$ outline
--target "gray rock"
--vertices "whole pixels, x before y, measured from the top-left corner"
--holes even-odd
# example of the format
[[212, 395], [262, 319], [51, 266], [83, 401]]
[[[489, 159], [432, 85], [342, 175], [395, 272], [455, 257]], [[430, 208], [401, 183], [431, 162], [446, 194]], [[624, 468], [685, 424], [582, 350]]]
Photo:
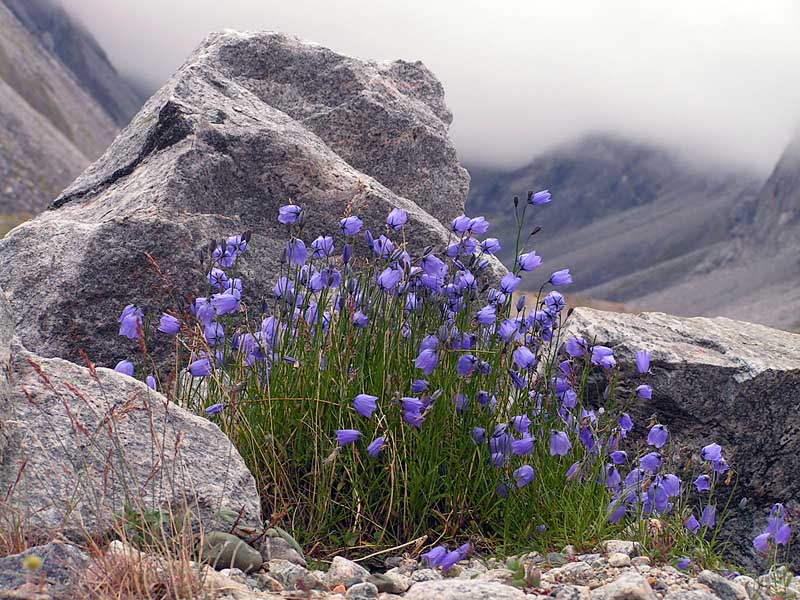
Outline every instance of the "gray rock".
[[[712, 441], [722, 445], [725, 457], [735, 470], [737, 477], [737, 493], [751, 500], [741, 507], [738, 497], [732, 504], [722, 533], [730, 544], [739, 565], [753, 567], [758, 563], [750, 540], [765, 527], [770, 504], [800, 496], [800, 480], [795, 476], [800, 469], [800, 414], [789, 398], [800, 398], [800, 336], [758, 325], [721, 318], [681, 318], [659, 313], [625, 314], [578, 308], [572, 314], [569, 330], [599, 344], [612, 346], [623, 369], [618, 390], [626, 398], [638, 384], [645, 382], [653, 386], [653, 400], [635, 399], [627, 408], [643, 433], [643, 426], [654, 412], [669, 429], [674, 445], [688, 448], [698, 463], [700, 449]], [[652, 351], [650, 376], [637, 375], [634, 355], [640, 348]], [[724, 505], [731, 490], [721, 485], [718, 505]], [[793, 559], [800, 555], [793, 549]]]
[[[198, 262], [198, 251], [209, 239], [254, 230], [249, 257], [241, 264], [246, 301], [255, 304], [274, 287], [287, 232], [276, 220], [279, 207], [291, 200], [307, 208], [304, 237], [309, 241], [321, 233], [337, 233], [340, 219], [353, 211], [374, 231], [380, 231], [392, 207], [408, 210], [406, 236], [414, 249], [433, 244], [440, 253], [450, 240], [449, 229], [405, 193], [421, 201], [431, 197], [430, 208], [443, 217], [462, 211], [466, 179], [447, 140], [441, 88], [423, 66], [409, 63], [372, 63], [344, 57], [322, 47], [279, 34], [223, 32], [209, 35], [168, 84], [153, 96], [102, 157], [90, 167], [54, 202], [54, 209], [21, 226], [0, 242], [0, 275], [16, 312], [17, 333], [28, 348], [42, 355], [78, 360], [77, 348], [83, 348], [99, 364], [112, 365], [136, 350], [136, 345], [118, 337], [116, 318], [129, 302], [148, 306], [153, 314], [170, 307], [167, 295], [152, 296], [166, 285], [144, 254], [151, 255], [180, 295], [202, 293], [205, 270]], [[353, 135], [355, 130], [385, 134], [366, 146]], [[151, 352], [155, 357], [167, 350], [167, 341], [155, 339]], [[489, 268], [495, 277], [505, 272], [496, 259]], [[354, 255], [367, 252], [360, 239]], [[422, 160], [432, 171], [418, 166]]]
[[279, 537], [264, 537], [259, 544], [259, 549], [264, 561], [267, 562], [274, 559], [280, 559], [285, 560], [306, 568], [307, 563], [304, 557], [284, 539]]
[[478, 579], [485, 581], [494, 581], [509, 584], [514, 580], [514, 572], [506, 568], [497, 568], [493, 569], [490, 569], [479, 575]]
[[346, 598], [349, 600], [370, 600], [378, 597], [379, 590], [378, 590], [377, 586], [369, 582], [362, 582], [355, 584], [348, 589], [346, 593]]
[[398, 572], [389, 571], [385, 573], [378, 573], [370, 575], [367, 579], [368, 582], [373, 584], [380, 593], [401, 594], [408, 590], [412, 583], [410, 578]]
[[411, 575], [412, 582], [418, 582], [435, 581], [442, 580], [443, 578], [440, 572], [433, 569], [425, 568], [414, 571]]
[[663, 600], [719, 600], [718, 596], [715, 595], [704, 590], [681, 590], [666, 594]]
[[240, 455], [217, 426], [175, 405], [143, 383], [105, 368], [91, 370], [63, 360], [40, 358], [13, 341], [8, 373], [11, 393], [0, 400], [0, 428], [5, 445], [0, 471], [0, 489], [11, 490], [10, 505], [28, 520], [29, 526], [82, 539], [86, 535], [103, 535], [114, 526], [126, 505], [161, 511], [161, 518], [174, 520], [178, 526], [189, 511], [195, 527], [201, 524], [208, 530], [229, 528], [231, 524], [221, 513], [238, 514], [241, 528], [256, 529], [260, 526], [260, 502], [253, 478]]
[[591, 591], [591, 600], [659, 600], [647, 580], [643, 577], [635, 573], [628, 572], [621, 575], [614, 581]]
[[496, 582], [491, 582], [471, 580], [448, 579], [440, 581], [427, 581], [413, 584], [405, 596], [405, 600], [522, 600], [526, 597], [523, 592], [516, 588]]
[[590, 589], [586, 586], [564, 585], [553, 586], [552, 595], [558, 600], [590, 600]]
[[602, 544], [603, 549], [606, 554], [623, 553], [631, 557], [637, 556], [640, 550], [640, 546], [638, 542], [623, 540], [608, 540]]
[[227, 569], [237, 569], [245, 573], [251, 573], [257, 571], [263, 562], [261, 554], [242, 540], [231, 534], [216, 531], [205, 534], [200, 547], [200, 558], [218, 570]]
[[[9, 592], [24, 585], [30, 578], [39, 581], [41, 577], [47, 592], [54, 595], [66, 590], [73, 581], [78, 577], [90, 560], [88, 555], [75, 545], [51, 542], [45, 545], [33, 547], [22, 553], [5, 556], [0, 559], [0, 590]], [[27, 571], [23, 566], [23, 561], [30, 556], [39, 557], [42, 561], [41, 568], [34, 572]]]
[[272, 559], [267, 564], [269, 575], [287, 590], [299, 590], [303, 591], [316, 590], [323, 590], [327, 589], [326, 584], [319, 578], [306, 569], [286, 560], [278, 559]]
[[698, 582], [710, 587], [721, 600], [748, 600], [749, 596], [745, 588], [741, 585], [714, 572], [707, 570], [703, 570], [697, 577]]
[[553, 569], [547, 572], [546, 576], [554, 581], [558, 582], [576, 584], [587, 584], [594, 576], [594, 569], [587, 563], [580, 561], [576, 561]]
[[620, 552], [617, 552], [608, 554], [608, 562], [609, 566], [618, 568], [622, 567], [631, 566], [631, 558], [628, 554]]
[[544, 562], [551, 565], [563, 565], [567, 563], [567, 556], [561, 553], [551, 552], [546, 555]]
[[340, 556], [334, 557], [330, 566], [325, 575], [325, 581], [331, 588], [341, 584], [349, 587], [358, 581], [364, 581], [370, 574], [368, 570], [354, 562]]

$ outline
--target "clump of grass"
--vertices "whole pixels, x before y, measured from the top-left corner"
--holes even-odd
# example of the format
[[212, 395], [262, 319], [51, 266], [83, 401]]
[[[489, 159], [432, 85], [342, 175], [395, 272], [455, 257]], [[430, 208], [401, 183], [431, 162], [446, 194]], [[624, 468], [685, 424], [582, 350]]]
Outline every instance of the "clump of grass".
[[[235, 444], [256, 477], [270, 522], [286, 526], [313, 555], [346, 551], [361, 556], [424, 537], [428, 544], [469, 542], [447, 555], [451, 561], [474, 546], [500, 553], [574, 545], [584, 549], [626, 533], [676, 559], [687, 553], [703, 564], [717, 556], [719, 548], [714, 490], [731, 474], [718, 446], [709, 443], [693, 466], [703, 475], [693, 485], [682, 483], [669, 459], [669, 433], [664, 425], [650, 422], [648, 439], [637, 444], [626, 438], [633, 427], [617, 384], [619, 369], [612, 349], [567, 334], [569, 315], [559, 289], [572, 283], [568, 268], [546, 275], [534, 299], [512, 298], [524, 272], [539, 270], [543, 260], [526, 247], [538, 228], [525, 238], [527, 212], [550, 202], [550, 193], [541, 192], [514, 206], [518, 225], [515, 269], [493, 285], [480, 283], [501, 243], [493, 238], [477, 239], [490, 228], [484, 217], [453, 219], [451, 242], [446, 249], [412, 248], [405, 239], [406, 213], [394, 208], [380, 236], [366, 230], [355, 214], [341, 219], [340, 234], [303, 242], [304, 208], [293, 204], [281, 207], [279, 220], [287, 226], [287, 246], [270, 302], [259, 306], [247, 302], [237, 265], [252, 245], [249, 232], [209, 246], [206, 288], [185, 314], [170, 306], [159, 322], [159, 335], [176, 335], [176, 364], [184, 373], [168, 391], [180, 403], [215, 420]], [[149, 334], [142, 309], [130, 304], [120, 316], [120, 334], [142, 343]], [[636, 357], [642, 381], [633, 394], [648, 398], [649, 348]], [[125, 360], [117, 367], [134, 376], [134, 363]], [[647, 524], [658, 521], [661, 533], [654, 536]], [[153, 365], [139, 364], [140, 375], [149, 374]], [[428, 557], [444, 557], [438, 549]]]

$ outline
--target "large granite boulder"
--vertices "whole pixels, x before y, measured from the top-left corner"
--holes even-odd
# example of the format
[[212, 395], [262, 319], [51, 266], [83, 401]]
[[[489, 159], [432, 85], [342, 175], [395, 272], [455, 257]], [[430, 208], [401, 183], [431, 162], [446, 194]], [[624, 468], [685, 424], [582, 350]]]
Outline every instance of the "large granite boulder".
[[[635, 396], [630, 411], [641, 428], [654, 413], [659, 421], [666, 425], [679, 446], [687, 448], [699, 459], [699, 448], [713, 441], [723, 446], [724, 454], [736, 473], [735, 501], [730, 504], [730, 520], [725, 526], [739, 560], [752, 558], [751, 540], [765, 525], [768, 507], [774, 502], [800, 502], [800, 391], [800, 336], [759, 325], [722, 318], [682, 318], [660, 313], [626, 314], [579, 308], [571, 316], [570, 331], [596, 343], [613, 347], [621, 366], [621, 397]], [[651, 350], [651, 375], [641, 376], [636, 370], [635, 351]], [[653, 386], [652, 400], [639, 399], [631, 391], [645, 381]]]
[[[128, 353], [116, 335], [116, 317], [128, 302], [157, 307], [166, 298], [202, 291], [203, 274], [196, 253], [210, 239], [253, 230], [253, 243], [242, 274], [249, 299], [256, 298], [274, 286], [287, 232], [276, 220], [279, 207], [291, 201], [306, 206], [307, 220], [303, 236], [309, 241], [321, 233], [337, 233], [340, 218], [357, 213], [374, 232], [383, 231], [385, 217], [394, 206], [408, 210], [407, 238], [416, 253], [429, 244], [441, 248], [451, 238], [448, 229], [435, 217], [447, 218], [463, 210], [468, 180], [446, 135], [450, 116], [444, 105], [441, 86], [422, 64], [405, 62], [375, 63], [344, 57], [324, 48], [279, 34], [223, 32], [209, 35], [167, 85], [155, 94], [105, 154], [56, 199], [52, 210], [19, 227], [0, 243], [0, 275], [17, 315], [17, 334], [28, 348], [39, 354], [79, 361], [77, 349], [83, 347], [98, 364], [113, 364]], [[164, 277], [156, 273], [145, 253], [160, 265]], [[503, 268], [494, 260], [492, 267], [499, 274]], [[366, 251], [362, 241], [356, 251]]]
[[137, 516], [153, 510], [178, 524], [187, 523], [195, 530], [201, 525], [208, 529], [230, 527], [230, 515], [240, 514], [239, 524], [246, 530], [257, 530], [261, 526], [259, 497], [254, 480], [236, 449], [216, 425], [175, 405], [137, 380], [108, 369], [83, 367], [61, 359], [45, 359], [27, 351], [10, 335], [8, 302], [0, 290], [0, 366], [4, 387], [0, 402], [0, 490], [3, 518], [24, 524], [44, 535], [61, 534], [74, 539], [102, 535], [115, 526], [128, 504]]

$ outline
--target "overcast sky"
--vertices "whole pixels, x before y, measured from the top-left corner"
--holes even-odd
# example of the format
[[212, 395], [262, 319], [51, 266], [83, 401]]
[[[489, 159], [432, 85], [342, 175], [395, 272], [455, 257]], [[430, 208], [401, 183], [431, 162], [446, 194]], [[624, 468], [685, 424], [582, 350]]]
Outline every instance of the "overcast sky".
[[800, 0], [205, 0], [61, 0], [65, 7], [89, 27], [120, 71], [158, 88], [209, 31], [228, 27], [246, 30], [266, 29], [296, 34], [348, 54], [370, 59], [422, 59], [442, 81], [455, 118], [452, 131], [463, 162], [517, 166], [552, 146], [592, 131], [608, 131], [670, 146], [698, 157], [769, 171], [792, 135], [800, 129]]

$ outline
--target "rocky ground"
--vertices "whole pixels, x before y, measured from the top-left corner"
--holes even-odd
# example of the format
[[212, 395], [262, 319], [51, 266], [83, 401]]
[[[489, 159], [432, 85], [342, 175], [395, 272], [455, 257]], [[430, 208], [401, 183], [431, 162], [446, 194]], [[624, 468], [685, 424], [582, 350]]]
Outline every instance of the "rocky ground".
[[[186, 563], [197, 576], [193, 596], [223, 600], [248, 600], [290, 598], [408, 600], [548, 600], [762, 600], [800, 595], [800, 578], [780, 569], [756, 579], [734, 573], [727, 577], [711, 571], [680, 570], [670, 565], [656, 564], [639, 552], [638, 543], [618, 540], [606, 542], [596, 553], [577, 554], [568, 546], [563, 552], [544, 555], [534, 553], [506, 560], [471, 556], [444, 573], [408, 556], [392, 556], [384, 560], [384, 568], [370, 570], [342, 557], [335, 557], [326, 570], [315, 569], [282, 537], [268, 537], [254, 548], [238, 540], [226, 545], [225, 534], [212, 534], [207, 541], [207, 558], [217, 560], [216, 571], [211, 566]], [[104, 584], [97, 571], [113, 572], [112, 560], [129, 560], [133, 572], [145, 565], [174, 577], [178, 568], [155, 556], [143, 554], [117, 541], [109, 545], [103, 558], [92, 560], [75, 546], [54, 543], [0, 559], [0, 598], [26, 598], [40, 600], [65, 597], [82, 598], [102, 590]], [[26, 557], [33, 555], [42, 558], [41, 572], [26, 570]], [[238, 567], [223, 568], [221, 562]], [[114, 583], [118, 592], [122, 583]]]

